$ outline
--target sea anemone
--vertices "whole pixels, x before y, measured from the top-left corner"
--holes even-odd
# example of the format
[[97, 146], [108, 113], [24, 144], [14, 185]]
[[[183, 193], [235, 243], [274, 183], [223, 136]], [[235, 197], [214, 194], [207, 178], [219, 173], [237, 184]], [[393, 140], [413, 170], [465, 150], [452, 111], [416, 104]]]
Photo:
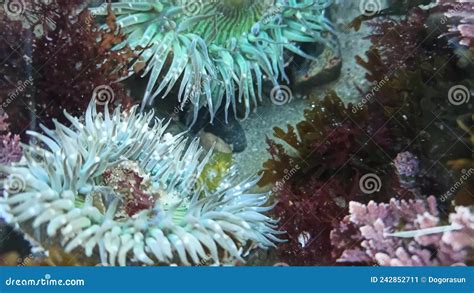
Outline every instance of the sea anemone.
[[[224, 105], [226, 122], [231, 104], [236, 116], [242, 104], [245, 110], [244, 118], [248, 117], [251, 109], [257, 106], [258, 100], [262, 100], [263, 82], [269, 80], [278, 89], [280, 79], [289, 82], [285, 70], [285, 52], [289, 51], [307, 59], [315, 59], [300, 48], [297, 44], [310, 43], [332, 44], [329, 37], [333, 32], [331, 25], [324, 15], [324, 10], [331, 4], [331, 0], [268, 0], [262, 1], [240, 0], [230, 0], [216, 1], [212, 0], [180, 1], [123, 0], [118, 3], [111, 4], [113, 12], [118, 15], [117, 22], [127, 36], [126, 44], [138, 51], [143, 50], [139, 63], [147, 63], [143, 76], [150, 74], [143, 101], [142, 108], [153, 103], [156, 97], [161, 94], [163, 98], [168, 95], [175, 85], [180, 82], [178, 99], [182, 108], [191, 102], [195, 123], [200, 107], [207, 106], [212, 121], [218, 109]], [[106, 7], [102, 6], [91, 10], [96, 14], [106, 14]]]
[[256, 184], [257, 178], [251, 178], [237, 185], [231, 185], [232, 174], [222, 181], [221, 185], [212, 191], [198, 181], [210, 155], [203, 152], [196, 139], [189, 143], [183, 134], [174, 136], [165, 132], [167, 125], [155, 118], [153, 113], [139, 114], [135, 106], [127, 113], [118, 108], [111, 114], [106, 106], [103, 112], [98, 112], [95, 103], [91, 102], [82, 121], [64, 112], [71, 126], [66, 126], [54, 120], [55, 131], [42, 127], [45, 134], [28, 132], [39, 143], [24, 146], [22, 161], [12, 166], [1, 166], [0, 171], [8, 174], [8, 178], [4, 180], [5, 198], [0, 202], [8, 221], [19, 226], [25, 233], [31, 236], [46, 248], [61, 244], [66, 252], [98, 259], [107, 265], [162, 264], [194, 265], [204, 260], [219, 264], [223, 258], [241, 261], [246, 248], [267, 248], [275, 245], [279, 232], [274, 229], [277, 222], [262, 214], [272, 208], [264, 206], [268, 198], [268, 194], [254, 194], [247, 192]]
[[450, 31], [455, 37], [454, 39], [462, 45], [472, 48], [474, 48], [474, 19], [473, 15], [474, 11], [474, 5], [473, 1], [469, 0], [438, 0], [437, 3], [444, 6], [447, 10], [445, 14], [446, 17], [452, 20], [443, 19], [443, 22], [448, 22], [450, 26]]

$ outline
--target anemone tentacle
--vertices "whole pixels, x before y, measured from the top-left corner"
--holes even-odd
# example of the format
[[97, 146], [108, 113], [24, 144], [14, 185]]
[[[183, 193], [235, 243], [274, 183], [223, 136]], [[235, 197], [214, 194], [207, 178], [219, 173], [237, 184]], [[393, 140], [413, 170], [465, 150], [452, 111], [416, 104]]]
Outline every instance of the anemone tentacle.
[[112, 265], [145, 264], [149, 265], [177, 263], [183, 265], [199, 264], [203, 259], [219, 263], [224, 254], [238, 260], [242, 260], [242, 249], [252, 244], [263, 248], [274, 246], [278, 241], [275, 221], [263, 214], [272, 207], [265, 207], [269, 195], [248, 193], [250, 189], [256, 185], [256, 179], [250, 179], [237, 185], [232, 185], [233, 174], [225, 179], [217, 190], [211, 191], [199, 182], [200, 175], [208, 161], [210, 153], [204, 153], [197, 140], [188, 142], [184, 135], [174, 136], [165, 132], [167, 124], [153, 118], [153, 113], [139, 114], [136, 106], [130, 112], [122, 112], [120, 108], [111, 113], [106, 108], [102, 113], [97, 111], [95, 103], [91, 103], [85, 114], [83, 121], [65, 113], [70, 123], [70, 128], [56, 121], [54, 131], [43, 127], [44, 134], [28, 132], [39, 141], [39, 145], [24, 145], [24, 158], [14, 166], [0, 166], [0, 171], [9, 174], [3, 183], [5, 197], [0, 203], [10, 222], [15, 224], [46, 247], [61, 243], [66, 252], [78, 252], [84, 256], [100, 258], [103, 263]]
[[[165, 97], [176, 84], [180, 83], [179, 92], [179, 100], [182, 106], [190, 102], [194, 107], [194, 121], [200, 108], [207, 105], [212, 121], [217, 110], [223, 105], [226, 112], [226, 120], [230, 106], [235, 110], [238, 104], [243, 104], [245, 108], [245, 119], [249, 115], [252, 107], [256, 108], [258, 101], [262, 99], [262, 84], [266, 79], [278, 87], [280, 80], [289, 82], [285, 70], [284, 52], [288, 51], [306, 58], [314, 58], [302, 50], [298, 44], [303, 43], [321, 43], [328, 46], [331, 42], [324, 34], [333, 32], [333, 28], [324, 15], [324, 10], [331, 4], [332, 0], [266, 0], [262, 1], [240, 0], [178, 0], [122, 0], [111, 5], [113, 12], [118, 15], [117, 23], [128, 37], [125, 43], [134, 49], [139, 50], [145, 48], [139, 61], [147, 64], [143, 76], [150, 74], [142, 106], [150, 105], [159, 96]], [[107, 11], [103, 7], [92, 9], [95, 14], [103, 14]], [[135, 72], [131, 69], [130, 76]]]

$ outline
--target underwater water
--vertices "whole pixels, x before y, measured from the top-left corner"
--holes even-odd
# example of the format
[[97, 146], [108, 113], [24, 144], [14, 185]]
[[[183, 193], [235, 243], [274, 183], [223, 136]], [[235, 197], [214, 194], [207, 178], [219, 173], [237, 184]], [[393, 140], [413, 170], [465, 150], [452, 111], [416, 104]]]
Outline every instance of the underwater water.
[[0, 264], [6, 266], [169, 266], [449, 266], [474, 264], [474, 215], [473, 104], [471, 100], [474, 87], [474, 2], [459, 0], [211, 0], [123, 0], [119, 1], [49, 0], [4, 0], [0, 6], [0, 215]]

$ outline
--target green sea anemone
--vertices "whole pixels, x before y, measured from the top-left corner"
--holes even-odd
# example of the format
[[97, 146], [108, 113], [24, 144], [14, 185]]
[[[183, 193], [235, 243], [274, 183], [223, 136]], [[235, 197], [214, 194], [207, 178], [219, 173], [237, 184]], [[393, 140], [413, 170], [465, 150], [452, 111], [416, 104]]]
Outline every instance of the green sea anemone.
[[[194, 124], [201, 107], [206, 106], [209, 110], [212, 121], [217, 110], [224, 106], [226, 122], [231, 104], [235, 114], [243, 106], [246, 118], [262, 99], [262, 94], [264, 81], [270, 81], [277, 89], [281, 80], [287, 82], [285, 52], [288, 51], [308, 59], [315, 59], [300, 48], [298, 44], [313, 43], [330, 44], [330, 35], [334, 32], [323, 11], [331, 4], [332, 0], [264, 0], [260, 1], [246, 0], [161, 0], [122, 0], [111, 5], [112, 11], [118, 16], [117, 22], [127, 37], [125, 44], [142, 53], [139, 61], [147, 64], [142, 76], [150, 75], [142, 106], [150, 105], [160, 94], [163, 98], [168, 95], [175, 85], [179, 84], [178, 97], [181, 108], [190, 103], [193, 107]], [[91, 10], [97, 15], [106, 14], [106, 10], [103, 6]]]
[[236, 172], [230, 172], [217, 188], [209, 189], [200, 179], [211, 154], [204, 154], [197, 140], [188, 143], [183, 134], [175, 136], [165, 133], [166, 127], [162, 121], [153, 119], [153, 113], [139, 114], [136, 107], [128, 112], [123, 112], [118, 108], [110, 114], [106, 106], [103, 113], [97, 112], [95, 103], [90, 103], [83, 121], [64, 113], [72, 126], [66, 126], [55, 121], [55, 131], [43, 127], [44, 134], [29, 132], [38, 141], [38, 145], [25, 145], [23, 160], [12, 166], [0, 166], [0, 171], [8, 175], [3, 186], [5, 198], [0, 202], [4, 218], [14, 224], [46, 248], [61, 244], [66, 252], [99, 260], [103, 263], [111, 265], [148, 264], [165, 264], [196, 265], [204, 261], [219, 264], [223, 260], [241, 260], [245, 249], [252, 247], [268, 248], [280, 241], [276, 236], [281, 232], [274, 230], [276, 222], [263, 214], [272, 208], [264, 206], [268, 199], [267, 194], [254, 194], [247, 192], [257, 184], [255, 178], [236, 185], [231, 183]]

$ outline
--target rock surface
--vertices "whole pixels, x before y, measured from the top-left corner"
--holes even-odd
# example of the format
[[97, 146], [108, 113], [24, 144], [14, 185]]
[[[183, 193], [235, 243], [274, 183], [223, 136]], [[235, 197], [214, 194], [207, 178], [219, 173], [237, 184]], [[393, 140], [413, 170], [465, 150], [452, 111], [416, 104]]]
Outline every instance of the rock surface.
[[[332, 20], [335, 25], [341, 47], [341, 73], [338, 79], [327, 84], [313, 88], [311, 92], [311, 98], [321, 98], [327, 90], [331, 89], [336, 91], [347, 103], [359, 102], [362, 98], [357, 88], [368, 89], [370, 85], [365, 78], [366, 71], [355, 62], [355, 55], [364, 56], [371, 44], [365, 37], [370, 33], [370, 28], [363, 24], [360, 30], [356, 32], [348, 27], [349, 23], [356, 17], [360, 15], [359, 1], [345, 1], [337, 7], [331, 9]], [[286, 129], [288, 124], [295, 125], [303, 119], [304, 112], [309, 106], [308, 101], [297, 97], [296, 92], [295, 97], [290, 103], [280, 106], [272, 104], [269, 97], [264, 97], [264, 104], [246, 120], [241, 123], [246, 134], [249, 147], [243, 152], [235, 155], [234, 159], [242, 179], [258, 173], [261, 169], [264, 162], [269, 159], [266, 141], [267, 137], [273, 138], [273, 128], [278, 127]]]

